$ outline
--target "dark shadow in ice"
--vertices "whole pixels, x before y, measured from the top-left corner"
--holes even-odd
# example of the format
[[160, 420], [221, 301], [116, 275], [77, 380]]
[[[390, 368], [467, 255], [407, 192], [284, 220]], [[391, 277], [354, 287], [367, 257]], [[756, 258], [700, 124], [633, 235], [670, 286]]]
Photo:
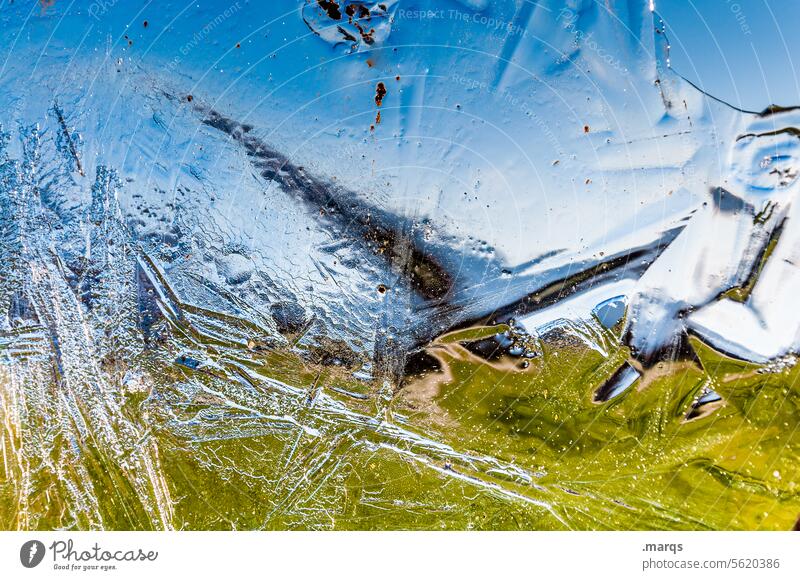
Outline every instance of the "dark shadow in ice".
[[317, 210], [324, 219], [337, 227], [340, 233], [357, 233], [373, 253], [385, 259], [395, 272], [407, 277], [412, 287], [425, 299], [436, 300], [444, 298], [451, 289], [453, 282], [450, 275], [437, 260], [421, 249], [407, 236], [399, 219], [385, 211], [365, 203], [349, 192], [341, 192], [329, 184], [312, 175], [256, 136], [251, 134], [252, 126], [240, 123], [213, 110], [200, 109], [204, 116], [203, 123], [226, 134], [242, 146], [264, 179], [276, 183], [288, 193], [297, 197]]
[[692, 404], [691, 408], [686, 415], [685, 420], [688, 421], [706, 416], [715, 410], [722, 402], [722, 398], [718, 393], [708, 387]]
[[594, 394], [594, 401], [599, 403], [608, 401], [629, 389], [641, 376], [637, 370], [628, 363], [625, 363], [615, 371], [611, 376]]

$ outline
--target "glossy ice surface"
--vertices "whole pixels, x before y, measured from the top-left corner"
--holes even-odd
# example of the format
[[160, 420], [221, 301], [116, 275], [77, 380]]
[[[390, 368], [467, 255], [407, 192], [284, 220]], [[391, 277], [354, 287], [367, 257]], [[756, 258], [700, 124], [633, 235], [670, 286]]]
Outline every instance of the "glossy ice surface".
[[788, 105], [746, 113], [700, 91], [670, 69], [666, 27], [648, 2], [431, 0], [138, 3], [99, 1], [0, 3], [0, 328], [0, 528], [212, 529], [468, 529], [791, 528], [798, 516], [798, 313], [800, 242], [795, 228], [800, 114]]

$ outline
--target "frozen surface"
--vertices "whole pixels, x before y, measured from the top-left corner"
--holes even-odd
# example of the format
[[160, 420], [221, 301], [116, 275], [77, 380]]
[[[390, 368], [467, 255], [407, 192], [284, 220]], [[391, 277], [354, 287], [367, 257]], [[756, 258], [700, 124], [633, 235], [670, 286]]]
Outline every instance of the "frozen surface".
[[[744, 362], [784, 363], [799, 346], [800, 315], [792, 303], [800, 290], [795, 222], [800, 113], [764, 105], [764, 114], [743, 113], [701, 92], [670, 70], [664, 25], [647, 2], [469, 1], [307, 2], [259, 3], [0, 3], [0, 191], [3, 263], [0, 303], [5, 470], [4, 498], [20, 507], [3, 514], [5, 527], [337, 527], [330, 506], [341, 500], [327, 486], [371, 453], [422, 470], [493, 499], [530, 504], [530, 526], [567, 527], [594, 524], [572, 521], [562, 492], [537, 481], [551, 471], [538, 460], [458, 435], [456, 412], [428, 406], [443, 382], [470, 383], [444, 361], [456, 351], [472, 364], [558, 375], [558, 356], [603, 360], [585, 384], [587, 410], [654, 381], [653, 366], [694, 360], [689, 335]], [[224, 481], [242, 477], [260, 489], [270, 510], [251, 521], [235, 510], [193, 520], [174, 507], [193, 503], [174, 478], [186, 475], [188, 455]], [[108, 484], [118, 488], [120, 511], [110, 511], [97, 491]], [[721, 397], [705, 383], [691, 409], [717, 404]], [[41, 506], [37, 486], [60, 499], [50, 513]], [[433, 514], [449, 501], [429, 498], [419, 504]]]

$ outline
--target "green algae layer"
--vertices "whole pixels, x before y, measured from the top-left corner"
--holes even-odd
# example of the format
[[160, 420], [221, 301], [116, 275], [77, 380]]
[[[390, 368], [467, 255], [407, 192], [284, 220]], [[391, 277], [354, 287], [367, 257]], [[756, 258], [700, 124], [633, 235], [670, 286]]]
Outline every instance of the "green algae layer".
[[573, 324], [540, 339], [536, 358], [476, 356], [469, 342], [504, 331], [501, 327], [472, 329], [440, 338], [425, 349], [431, 367], [406, 377], [400, 385], [357, 372], [363, 361], [322, 355], [293, 343], [266, 347], [247, 340], [201, 340], [186, 329], [174, 328], [160, 344], [120, 361], [110, 357], [91, 374], [65, 379], [53, 371], [52, 357], [37, 355], [37, 343], [0, 368], [0, 529], [368, 529], [592, 530], [677, 529], [791, 530], [800, 515], [799, 368], [791, 356], [763, 367], [732, 360], [691, 338], [696, 359], [658, 364], [618, 397], [595, 403], [595, 391], [629, 357], [615, 333], [591, 324]]

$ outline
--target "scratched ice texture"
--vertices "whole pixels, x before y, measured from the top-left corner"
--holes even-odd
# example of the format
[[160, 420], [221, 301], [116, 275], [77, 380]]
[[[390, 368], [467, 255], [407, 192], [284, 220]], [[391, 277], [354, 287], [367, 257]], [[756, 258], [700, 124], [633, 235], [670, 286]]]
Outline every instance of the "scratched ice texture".
[[[613, 527], [616, 516], [593, 520], [590, 508], [654, 514], [620, 527], [703, 527], [658, 501], [589, 493], [535, 453], [467, 437], [471, 428], [427, 419], [411, 384], [426, 372], [458, 378], [435, 353], [465, 347], [480, 364], [526, 370], [562, 343], [565, 357], [584, 350], [604, 362], [586, 383], [589, 410], [625, 397], [659, 365], [695, 360], [689, 336], [744, 365], [791, 369], [800, 327], [796, 208], [800, 115], [785, 102], [748, 114], [701, 92], [671, 70], [665, 26], [648, 2], [435, 0], [220, 2], [20, 2], [0, 4], [0, 209], [3, 271], [0, 280], [0, 389], [3, 421], [2, 526], [8, 528]], [[702, 381], [689, 411], [720, 402], [715, 382]], [[746, 526], [711, 514], [708, 527]], [[375, 463], [393, 476], [370, 484]], [[455, 347], [448, 340], [472, 332]]]

